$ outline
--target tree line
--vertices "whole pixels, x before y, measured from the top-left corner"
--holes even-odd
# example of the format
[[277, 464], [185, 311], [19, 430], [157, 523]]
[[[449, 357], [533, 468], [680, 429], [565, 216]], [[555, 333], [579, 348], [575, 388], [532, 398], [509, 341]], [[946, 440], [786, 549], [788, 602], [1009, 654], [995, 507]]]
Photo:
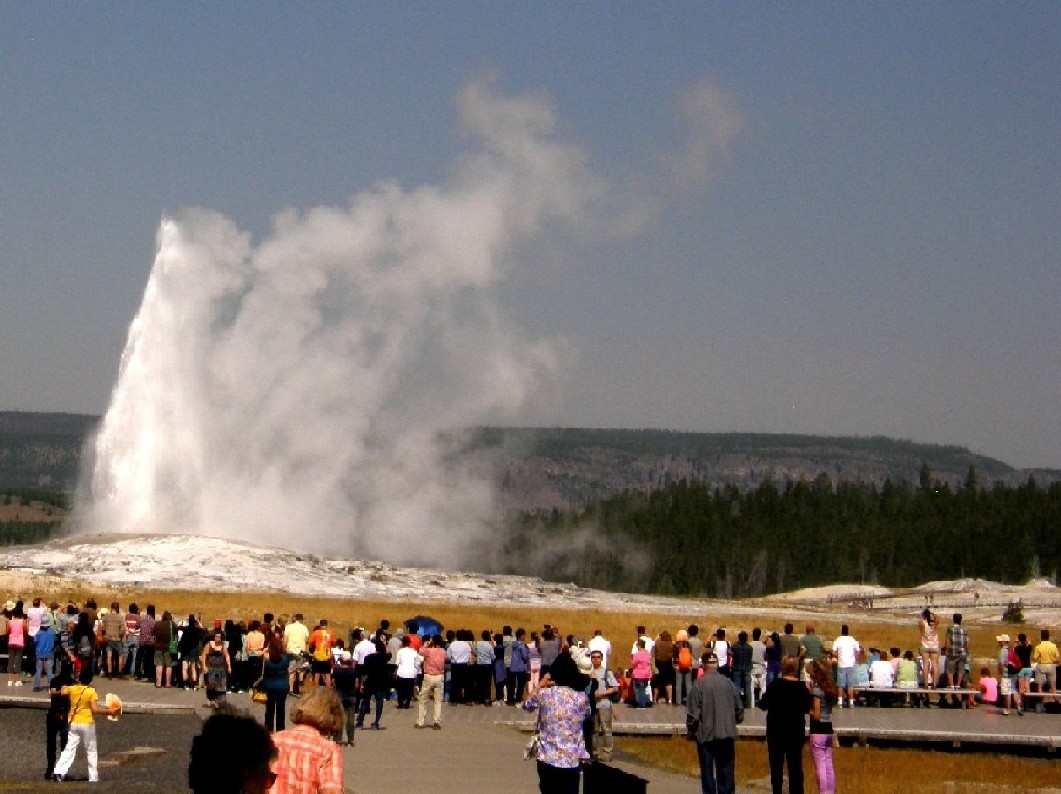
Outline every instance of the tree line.
[[910, 587], [936, 579], [979, 577], [1016, 584], [1041, 575], [1055, 580], [1061, 559], [1061, 546], [1056, 540], [1061, 521], [1061, 483], [1041, 488], [1032, 477], [1024, 485], [981, 487], [974, 467], [957, 488], [934, 479], [927, 465], [923, 465], [919, 483], [834, 482], [824, 473], [812, 481], [765, 482], [749, 491], [682, 481], [650, 492], [629, 491], [577, 510], [522, 513], [510, 523], [505, 542], [509, 570], [519, 570], [517, 561], [535, 560], [539, 576], [610, 590], [717, 597], [747, 597], [839, 582], [873, 583], [893, 587]]

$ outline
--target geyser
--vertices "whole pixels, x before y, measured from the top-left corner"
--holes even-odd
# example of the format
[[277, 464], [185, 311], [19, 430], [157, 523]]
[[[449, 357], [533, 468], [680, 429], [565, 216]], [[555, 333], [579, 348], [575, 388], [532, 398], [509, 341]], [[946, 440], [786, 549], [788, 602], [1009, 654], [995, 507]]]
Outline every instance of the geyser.
[[603, 191], [578, 150], [554, 140], [552, 109], [537, 99], [500, 97], [489, 84], [475, 83], [461, 91], [459, 107], [471, 144], [441, 185], [409, 190], [384, 182], [352, 198], [347, 207], [279, 212], [267, 237], [256, 244], [227, 219], [211, 211], [189, 210], [161, 221], [156, 256], [139, 311], [131, 325], [111, 401], [91, 449], [76, 522], [81, 529], [98, 532], [194, 533], [318, 551], [352, 553], [406, 563], [461, 564], [472, 547], [481, 548], [493, 501], [490, 485], [447, 460], [437, 432], [501, 419], [525, 403], [560, 368], [558, 346], [549, 340], [530, 340], [505, 317], [495, 297], [496, 286], [513, 264], [515, 247], [553, 221], [575, 222]]

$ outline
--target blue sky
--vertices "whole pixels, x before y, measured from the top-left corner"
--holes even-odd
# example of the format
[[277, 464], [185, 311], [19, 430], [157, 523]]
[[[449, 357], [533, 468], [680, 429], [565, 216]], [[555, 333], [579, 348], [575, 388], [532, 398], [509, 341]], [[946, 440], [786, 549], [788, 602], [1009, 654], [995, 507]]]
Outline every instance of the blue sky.
[[[545, 227], [506, 255], [504, 275], [493, 287], [498, 308], [528, 339], [561, 338], [566, 362], [546, 392], [505, 420], [531, 424], [876, 435], [963, 445], [1018, 466], [1061, 466], [1061, 198], [1061, 6], [1055, 3], [731, 4], [683, 3], [126, 3], [0, 4], [0, 408], [104, 413], [154, 258], [159, 219], [188, 206], [213, 208], [258, 239], [268, 235], [273, 214], [286, 207], [342, 206], [383, 179], [409, 190], [441, 183], [474, 144], [462, 131], [457, 97], [473, 81], [490, 80], [501, 96], [543, 99], [555, 112], [555, 139], [583, 151], [588, 168], [606, 183], [618, 217], [637, 218], [624, 232]], [[697, 113], [721, 138], [698, 160], [681, 102], [698, 85], [720, 100]]]

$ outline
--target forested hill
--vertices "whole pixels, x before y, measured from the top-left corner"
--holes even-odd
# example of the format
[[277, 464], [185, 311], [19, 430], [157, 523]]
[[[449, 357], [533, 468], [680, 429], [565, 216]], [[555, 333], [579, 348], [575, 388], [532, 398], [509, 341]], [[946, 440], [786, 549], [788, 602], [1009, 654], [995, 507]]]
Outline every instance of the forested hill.
[[980, 483], [1019, 486], [1033, 476], [1041, 486], [1061, 481], [1061, 470], [1019, 470], [999, 461], [956, 446], [931, 445], [880, 437], [834, 437], [776, 434], [675, 432], [666, 430], [485, 428], [476, 431], [463, 449], [489, 467], [503, 488], [503, 502], [510, 511], [581, 507], [628, 490], [649, 491], [680, 482], [702, 484], [712, 487], [736, 486], [741, 492], [752, 490], [767, 482], [812, 481], [824, 475], [832, 482], [862, 482], [881, 486], [886, 482], [919, 484], [926, 464], [935, 480], [956, 488], [965, 482], [972, 467]]
[[[712, 434], [659, 430], [480, 428], [469, 433], [447, 434], [460, 460], [471, 461], [476, 468], [498, 483], [505, 507], [512, 511], [563, 509], [584, 506], [628, 490], [649, 491], [682, 481], [720, 487], [731, 485], [747, 492], [766, 482], [812, 481], [824, 474], [833, 482], [918, 483], [922, 467], [927, 464], [936, 480], [958, 488], [973, 466], [981, 483], [1018, 486], [1033, 476], [1040, 485], [1061, 481], [1061, 470], [1017, 470], [1003, 462], [973, 453], [961, 447], [930, 445], [881, 437], [859, 438], [740, 433]], [[40, 489], [69, 492], [75, 487], [83, 443], [97, 425], [100, 417], [75, 414], [18, 412], [0, 412], [0, 488]]]

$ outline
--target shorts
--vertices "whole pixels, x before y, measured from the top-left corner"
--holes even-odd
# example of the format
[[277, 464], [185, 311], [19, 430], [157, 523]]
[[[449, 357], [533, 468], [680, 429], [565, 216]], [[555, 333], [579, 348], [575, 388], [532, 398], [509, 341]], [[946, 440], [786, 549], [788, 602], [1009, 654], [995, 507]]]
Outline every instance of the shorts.
[[317, 660], [315, 659], [311, 661], [311, 672], [314, 674], [323, 674], [330, 675], [332, 671], [332, 663], [328, 660]]
[[1015, 694], [1017, 692], [1016, 681], [1015, 677], [1007, 675], [1000, 676], [999, 687], [999, 694], [1002, 696], [1007, 696]]
[[940, 656], [940, 648], [929, 648], [922, 645], [920, 651], [922, 656]]
[[955, 678], [961, 677], [964, 672], [965, 657], [963, 656], [956, 657], [946, 656], [945, 671], [946, 673]]
[[855, 667], [843, 667], [838, 669], [838, 683], [837, 685], [839, 689], [849, 689], [856, 685], [855, 671]]
[[114, 653], [121, 653], [123, 649], [123, 642], [120, 640], [108, 640], [107, 644], [106, 649]]
[[1033, 678], [1034, 669], [1030, 667], [1020, 669], [1018, 674], [1018, 678], [1023, 679], [1029, 679]]
[[160, 650], [156, 649], [154, 653], [154, 665], [156, 668], [163, 667], [168, 667], [172, 665], [172, 656], [168, 650]]
[[9, 647], [8, 652], [8, 674], [14, 674], [19, 673], [21, 670], [22, 659], [24, 650], [23, 647]]

